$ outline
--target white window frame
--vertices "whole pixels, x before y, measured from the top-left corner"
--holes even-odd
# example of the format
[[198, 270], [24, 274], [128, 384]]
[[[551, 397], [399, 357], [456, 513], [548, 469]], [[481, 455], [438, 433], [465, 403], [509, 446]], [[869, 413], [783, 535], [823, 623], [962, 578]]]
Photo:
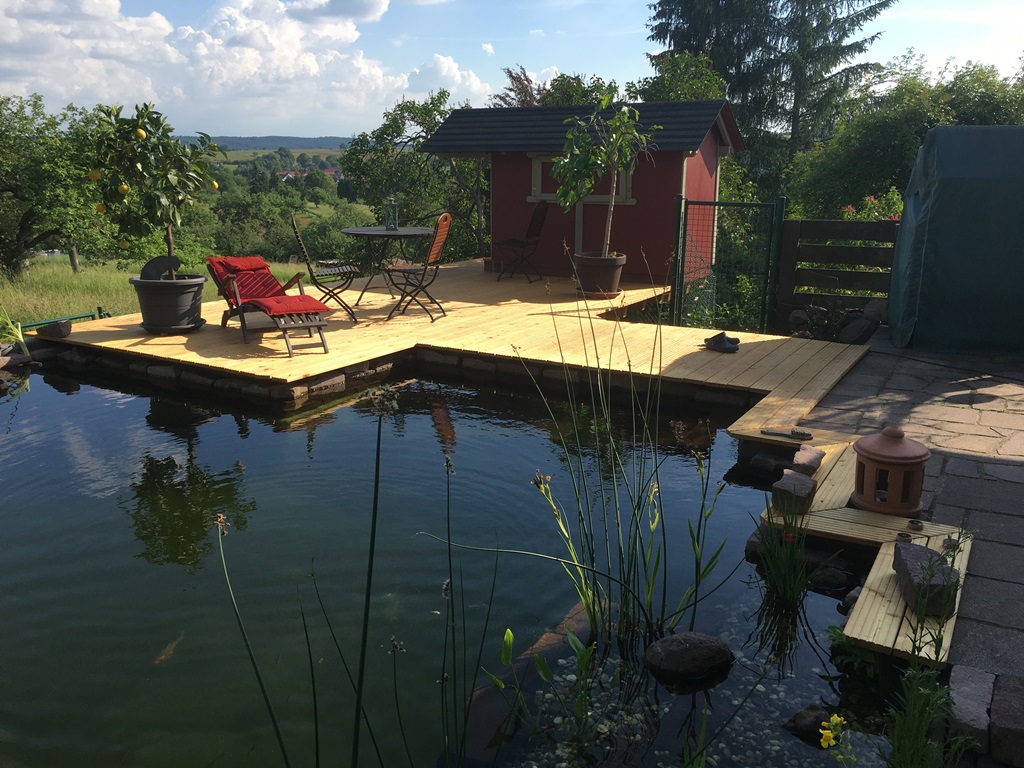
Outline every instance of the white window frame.
[[[557, 155], [533, 153], [527, 153], [531, 160], [531, 191], [527, 201], [534, 202], [542, 200], [553, 202], [557, 199], [553, 192], [543, 192], [543, 163], [555, 161]], [[616, 205], [635, 205], [637, 201], [632, 195], [633, 191], [633, 172], [626, 172], [621, 174], [616, 190]], [[579, 204], [598, 204], [607, 206], [610, 196], [606, 194], [593, 194], [581, 200]]]

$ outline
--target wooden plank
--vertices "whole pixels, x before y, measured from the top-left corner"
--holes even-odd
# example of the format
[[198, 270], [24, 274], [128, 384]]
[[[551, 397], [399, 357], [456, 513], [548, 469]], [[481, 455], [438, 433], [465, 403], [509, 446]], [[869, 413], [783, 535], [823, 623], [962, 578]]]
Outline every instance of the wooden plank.
[[803, 287], [866, 292], [885, 294], [889, 292], [891, 277], [890, 272], [880, 272], [818, 268], [797, 268], [795, 282], [798, 287]]
[[803, 219], [800, 223], [800, 238], [808, 240], [814, 239], [823, 240], [868, 240], [880, 242], [896, 242], [899, 222], [894, 220], [868, 221], [826, 220]]
[[[803, 517], [802, 522], [808, 534], [820, 537], [875, 546], [895, 542], [899, 532], [910, 532], [915, 541], [936, 537], [942, 539], [956, 532], [956, 528], [926, 521], [921, 531], [912, 531], [908, 528], [906, 519], [894, 516], [881, 514], [849, 507], [840, 507], [814, 510]], [[762, 521], [767, 519], [767, 512], [762, 512]]]
[[[819, 448], [839, 443], [848, 443], [856, 440], [857, 436], [848, 433], [816, 428], [810, 429], [811, 439], [796, 439], [764, 434], [760, 431], [760, 427], [752, 428], [737, 427], [737, 422], [727, 428], [728, 434], [739, 439], [781, 446], [796, 446], [800, 444], [809, 444]], [[796, 422], [770, 426], [779, 428], [784, 431], [796, 427]]]
[[[921, 624], [899, 593], [896, 575], [891, 567], [896, 543], [888, 541], [881, 546], [843, 633], [857, 643], [879, 651], [904, 657], [915, 655], [919, 658], [941, 664], [948, 660], [949, 646], [955, 626], [956, 616], [962, 589], [958, 589], [953, 612], [950, 618], [944, 622], [934, 617], [927, 617]], [[971, 546], [970, 540], [963, 542], [953, 562], [962, 579], [966, 572]], [[937, 551], [942, 551], [942, 542], [948, 533], [917, 537], [917, 541]], [[944, 643], [937, 649], [929, 640], [940, 633]]]
[[891, 268], [893, 259], [894, 246], [861, 246], [839, 245], [800, 244], [798, 252], [796, 263], [836, 264], [855, 266], [866, 266], [886, 268]]
[[[819, 482], [819, 486], [812, 502], [812, 509], [816, 511], [846, 507], [854, 488], [854, 482], [856, 463], [856, 456], [850, 444], [830, 447], [835, 451], [827, 456], [831, 461]], [[823, 462], [822, 471], [826, 467]]]

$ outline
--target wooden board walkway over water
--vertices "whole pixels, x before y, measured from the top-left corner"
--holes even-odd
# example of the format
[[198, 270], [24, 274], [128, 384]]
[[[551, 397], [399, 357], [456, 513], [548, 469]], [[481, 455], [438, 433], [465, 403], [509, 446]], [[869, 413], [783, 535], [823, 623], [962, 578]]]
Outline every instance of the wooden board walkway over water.
[[[243, 344], [236, 319], [225, 328], [218, 326], [224, 302], [206, 303], [202, 310], [208, 324], [199, 331], [185, 336], [151, 336], [139, 329], [140, 315], [127, 315], [76, 324], [65, 343], [128, 356], [139, 361], [250, 380], [291, 385], [426, 349], [472, 358], [541, 366], [604, 370], [619, 374], [660, 377], [662, 383], [726, 391], [755, 404], [727, 430], [739, 439], [797, 447], [802, 441], [822, 447], [827, 455], [817, 474], [818, 490], [808, 524], [813, 534], [880, 546], [880, 554], [846, 630], [849, 637], [876, 649], [903, 654], [907, 611], [883, 567], [892, 541], [904, 522], [848, 508], [847, 503], [853, 484], [853, 435], [817, 430], [805, 441], [762, 435], [761, 428], [786, 430], [798, 424], [867, 351], [868, 347], [740, 332], [739, 352], [724, 354], [705, 349], [703, 341], [712, 331], [613, 321], [628, 307], [659, 300], [666, 289], [628, 284], [617, 300], [579, 300], [571, 280], [554, 278], [529, 284], [522, 278], [498, 281], [476, 261], [445, 265], [432, 290], [448, 312], [434, 323], [419, 309], [386, 322], [393, 300], [383, 287], [368, 291], [356, 311], [359, 321], [355, 324], [340, 311], [331, 316], [325, 332], [330, 352], [325, 355], [318, 346], [298, 347], [293, 358], [287, 356], [283, 339], [272, 327]], [[929, 543], [943, 539], [948, 531], [932, 526], [925, 529]], [[352, 302], [362, 286], [358, 283], [344, 296]], [[951, 637], [952, 619], [945, 635]], [[964, 566], [969, 548], [962, 552]]]

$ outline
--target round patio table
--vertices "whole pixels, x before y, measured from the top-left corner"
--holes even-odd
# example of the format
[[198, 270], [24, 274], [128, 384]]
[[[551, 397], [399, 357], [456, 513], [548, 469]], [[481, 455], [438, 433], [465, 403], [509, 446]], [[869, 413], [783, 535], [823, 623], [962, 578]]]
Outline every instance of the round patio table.
[[342, 229], [343, 233], [354, 237], [366, 239], [368, 249], [371, 254], [372, 271], [354, 304], [358, 305], [375, 276], [382, 273], [386, 264], [390, 261], [391, 243], [397, 242], [403, 258], [405, 257], [405, 241], [430, 237], [434, 231], [434, 227], [408, 226], [401, 226], [395, 229], [388, 229], [382, 225], [375, 226], [353, 227]]

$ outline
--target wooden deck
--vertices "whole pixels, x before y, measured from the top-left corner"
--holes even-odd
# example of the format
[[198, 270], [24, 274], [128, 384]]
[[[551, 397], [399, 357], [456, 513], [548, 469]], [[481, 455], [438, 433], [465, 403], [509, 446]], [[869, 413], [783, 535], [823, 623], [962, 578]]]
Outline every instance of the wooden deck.
[[[921, 531], [909, 531], [906, 518], [866, 511], [847, 506], [853, 488], [856, 457], [850, 441], [821, 447], [826, 455], [814, 476], [819, 484], [809, 512], [802, 519], [806, 533], [813, 536], [879, 547], [878, 553], [844, 629], [845, 636], [858, 644], [878, 652], [905, 657], [916, 655], [928, 661], [941, 664], [946, 662], [956, 620], [956, 610], [945, 623], [931, 617], [921, 623], [900, 595], [892, 566], [895, 543], [899, 533], [910, 533], [914, 542], [942, 552], [942, 542], [949, 536], [957, 536], [957, 528], [926, 521]], [[963, 580], [970, 554], [971, 544], [968, 540], [962, 543], [953, 562]], [[939, 629], [945, 642], [938, 650], [927, 642], [928, 636], [934, 637]], [[760, 519], [768, 521], [766, 509]], [[958, 608], [960, 594], [958, 590], [956, 604]], [[915, 655], [915, 643], [921, 647]]]
[[[628, 285], [617, 300], [579, 300], [570, 279], [554, 279], [529, 283], [520, 277], [498, 281], [476, 261], [444, 266], [433, 290], [448, 312], [434, 323], [418, 308], [385, 322], [393, 302], [384, 288], [371, 288], [355, 311], [360, 321], [354, 324], [339, 311], [330, 317], [326, 332], [329, 354], [314, 346], [297, 348], [294, 358], [287, 357], [283, 339], [272, 327], [243, 344], [236, 319], [223, 328], [218, 325], [224, 306], [221, 302], [203, 304], [207, 325], [192, 334], [180, 336], [151, 336], [140, 330], [138, 314], [78, 323], [64, 342], [252, 378], [290, 384], [424, 346], [475, 355], [590, 368], [661, 377], [665, 380], [769, 396], [742, 419], [744, 426], [778, 425], [778, 417], [797, 423], [868, 349], [826, 342], [743, 333], [737, 354], [724, 354], [704, 349], [703, 339], [713, 332], [702, 329], [665, 327], [652, 324], [623, 323], [608, 321], [627, 306], [657, 299], [666, 289]], [[357, 284], [344, 295], [352, 302], [361, 286]], [[304, 337], [292, 337], [301, 346]]]
[[[448, 312], [434, 323], [418, 308], [386, 322], [393, 301], [383, 287], [369, 290], [356, 310], [359, 322], [353, 323], [339, 311], [332, 316], [325, 331], [330, 352], [325, 355], [318, 346], [298, 347], [294, 357], [288, 358], [282, 337], [272, 328], [243, 345], [237, 320], [221, 329], [222, 302], [203, 305], [207, 325], [199, 331], [185, 336], [151, 336], [140, 330], [138, 314], [78, 323], [64, 343], [124, 354], [152, 363], [166, 363], [203, 372], [290, 385], [424, 348], [492, 360], [522, 361], [529, 364], [600, 369], [625, 374], [661, 377], [662, 382], [732, 391], [756, 403], [727, 430], [739, 439], [794, 446], [804, 442], [822, 447], [827, 456], [815, 476], [819, 483], [812, 513], [806, 516], [810, 533], [880, 546], [880, 553], [846, 630], [848, 636], [869, 647], [893, 653], [907, 653], [907, 612], [889, 577], [892, 541], [906, 522], [848, 508], [855, 460], [850, 446], [857, 436], [816, 429], [806, 441], [763, 435], [761, 428], [785, 430], [798, 424], [867, 351], [867, 347], [739, 332], [739, 351], [730, 355], [707, 350], [702, 341], [711, 331], [614, 321], [629, 306], [658, 299], [665, 289], [627, 284], [620, 298], [604, 301], [581, 301], [569, 279], [551, 279], [530, 284], [520, 277], [498, 281], [476, 261], [444, 266], [433, 291]], [[930, 543], [943, 539], [949, 530], [929, 525], [923, 533]], [[358, 283], [344, 295], [353, 302], [362, 286]], [[965, 567], [969, 548], [960, 554]], [[945, 627], [949, 638], [955, 618]]]

